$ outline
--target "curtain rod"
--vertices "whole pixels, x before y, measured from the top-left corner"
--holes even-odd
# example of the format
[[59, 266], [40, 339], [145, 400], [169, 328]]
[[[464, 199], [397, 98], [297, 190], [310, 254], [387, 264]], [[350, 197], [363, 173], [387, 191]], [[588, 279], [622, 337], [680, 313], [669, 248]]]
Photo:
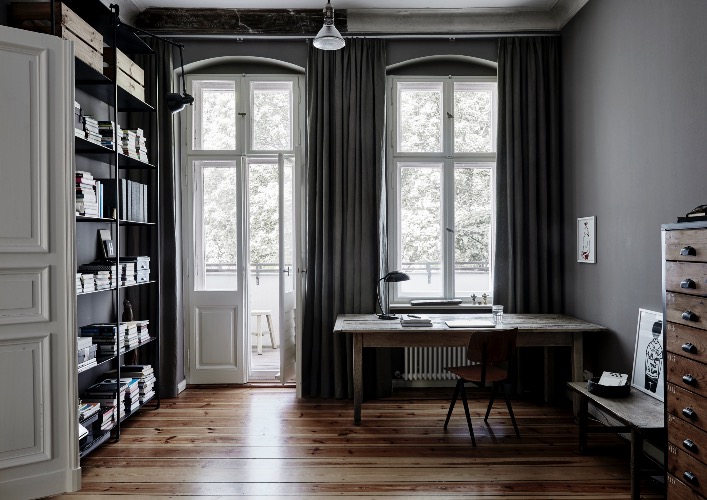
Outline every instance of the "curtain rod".
[[[465, 40], [472, 39], [482, 39], [506, 37], [530, 37], [534, 36], [553, 37], [559, 37], [562, 35], [558, 32], [537, 32], [531, 33], [525, 32], [523, 33], [481, 33], [477, 34], [459, 33], [431, 33], [427, 34], [413, 33], [388, 34], [380, 33], [346, 33], [341, 35], [345, 38], [372, 38], [395, 39], [413, 40], [418, 39], [441, 39], [454, 40], [461, 39]], [[247, 40], [310, 40], [314, 38], [315, 34], [309, 35], [282, 35], [260, 34], [224, 34], [220, 33], [206, 34], [164, 33], [163, 36], [168, 36], [179, 39], [231, 40], [242, 41]]]

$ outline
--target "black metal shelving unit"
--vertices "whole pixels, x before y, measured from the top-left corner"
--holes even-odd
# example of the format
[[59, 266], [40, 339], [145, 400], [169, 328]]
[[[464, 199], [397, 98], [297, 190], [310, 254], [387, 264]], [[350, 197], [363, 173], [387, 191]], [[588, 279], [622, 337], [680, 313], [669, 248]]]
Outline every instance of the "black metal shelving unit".
[[[153, 366], [155, 376], [159, 378], [159, 323], [161, 307], [159, 265], [161, 254], [158, 231], [159, 203], [159, 138], [156, 131], [148, 140], [151, 162], [145, 162], [121, 153], [117, 136], [115, 148], [106, 147], [79, 137], [74, 138], [75, 155], [110, 170], [109, 180], [115, 182], [115, 193], [120, 193], [120, 179], [137, 175], [149, 186], [148, 211], [148, 222], [142, 222], [101, 217], [76, 216], [77, 232], [77, 246], [82, 248], [84, 255], [92, 243], [87, 236], [98, 229], [109, 229], [118, 250], [115, 264], [119, 273], [121, 261], [128, 254], [129, 245], [139, 247], [134, 243], [148, 241], [150, 261], [150, 281], [123, 286], [118, 275], [115, 288], [77, 293], [77, 317], [81, 326], [83, 317], [94, 317], [103, 314], [102, 322], [114, 323], [118, 329], [121, 321], [122, 298], [135, 296], [141, 303], [134, 304], [144, 316], [135, 319], [149, 319], [150, 339], [130, 348], [120, 350], [119, 355], [97, 358], [97, 364], [79, 372], [79, 388], [88, 386], [109, 369], [115, 369], [119, 380], [126, 356], [138, 354]], [[117, 83], [79, 59], [75, 59], [75, 89], [109, 106], [110, 110], [104, 119], [113, 121], [117, 125], [132, 112], [158, 114], [158, 108], [142, 101], [117, 85]], [[149, 45], [133, 32], [120, 28], [119, 11], [117, 6], [106, 6], [98, 0], [64, 0], [65, 4], [102, 35], [106, 46], [117, 48], [128, 56], [154, 54]], [[121, 423], [147, 405], [154, 409], [160, 406], [159, 383], [158, 379], [154, 387], [155, 395], [143, 402], [137, 410], [121, 412], [120, 405], [116, 408], [115, 425], [108, 430], [95, 430], [80, 444], [79, 459], [84, 457], [108, 441], [120, 439]], [[100, 300], [106, 310], [98, 313], [92, 310], [95, 300]], [[153, 89], [152, 95], [157, 96], [156, 78], [151, 78]], [[114, 50], [113, 68], [118, 68], [117, 55]], [[151, 71], [156, 71], [156, 61], [153, 55]], [[86, 262], [76, 262], [76, 267]]]

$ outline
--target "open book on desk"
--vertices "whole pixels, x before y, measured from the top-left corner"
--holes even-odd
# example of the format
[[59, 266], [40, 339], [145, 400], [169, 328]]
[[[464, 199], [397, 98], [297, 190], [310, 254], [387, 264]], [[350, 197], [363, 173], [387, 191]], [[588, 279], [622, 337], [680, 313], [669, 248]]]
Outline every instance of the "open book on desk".
[[425, 315], [417, 314], [405, 314], [400, 316], [400, 321], [402, 326], [420, 326], [424, 327], [427, 326], [432, 326], [432, 322], [429, 316]]

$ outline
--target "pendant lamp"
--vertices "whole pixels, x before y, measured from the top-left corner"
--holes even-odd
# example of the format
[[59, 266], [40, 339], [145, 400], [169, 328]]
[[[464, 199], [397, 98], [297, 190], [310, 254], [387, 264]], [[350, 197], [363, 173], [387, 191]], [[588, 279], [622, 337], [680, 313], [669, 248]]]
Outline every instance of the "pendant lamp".
[[329, 0], [328, 0], [324, 10], [324, 24], [323, 26], [314, 39], [313, 46], [321, 50], [337, 50], [343, 48], [345, 45], [345, 41], [334, 25], [334, 10]]

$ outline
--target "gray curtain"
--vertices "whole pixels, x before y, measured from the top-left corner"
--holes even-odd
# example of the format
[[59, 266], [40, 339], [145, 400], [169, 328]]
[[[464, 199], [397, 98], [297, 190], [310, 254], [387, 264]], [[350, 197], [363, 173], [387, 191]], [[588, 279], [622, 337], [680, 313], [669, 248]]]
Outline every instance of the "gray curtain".
[[512, 37], [500, 39], [498, 58], [498, 125], [496, 191], [496, 241], [494, 261], [494, 303], [503, 304], [509, 313], [562, 313], [562, 213], [560, 81], [560, 39], [556, 37]]
[[[148, 39], [147, 43], [153, 48], [156, 54], [140, 58], [141, 65], [145, 70], [145, 82], [146, 102], [154, 104], [158, 99], [159, 113], [142, 113], [129, 115], [134, 125], [144, 128], [148, 141], [147, 145], [151, 162], [155, 164], [159, 148], [159, 169], [156, 175], [159, 186], [159, 223], [156, 228], [151, 228], [150, 238], [142, 238], [136, 243], [142, 247], [140, 254], [146, 255], [145, 243], [152, 246], [156, 237], [161, 246], [161, 255], [158, 270], [161, 281], [160, 292], [161, 304], [159, 322], [160, 341], [159, 345], [160, 363], [158, 378], [160, 397], [174, 397], [178, 394], [177, 385], [184, 380], [183, 351], [183, 321], [181, 251], [182, 231], [180, 213], [181, 202], [180, 173], [181, 169], [175, 149], [177, 143], [175, 135], [177, 128], [173, 126], [174, 117], [167, 107], [164, 97], [176, 87], [173, 77], [173, 46], [157, 39]], [[132, 179], [149, 183], [154, 183], [153, 172], [131, 173]], [[157, 304], [156, 295], [150, 298], [152, 303]], [[144, 293], [141, 287], [135, 287], [137, 293]], [[153, 77], [157, 80], [156, 96]], [[152, 262], [151, 279], [155, 266]], [[187, 112], [182, 111], [179, 116]], [[154, 197], [152, 190], [150, 196]]]
[[[380, 275], [381, 235], [385, 233], [384, 135], [385, 129], [385, 45], [382, 40], [348, 39], [346, 48], [336, 51], [322, 51], [310, 46], [307, 67], [308, 146], [307, 159], [307, 267], [302, 340], [302, 393], [307, 396], [353, 398], [351, 351], [353, 339], [343, 336], [334, 336], [332, 332], [337, 313], [375, 313], [375, 288]], [[388, 349], [368, 349], [364, 354], [364, 396], [379, 397], [389, 394], [391, 389], [390, 356]]]

